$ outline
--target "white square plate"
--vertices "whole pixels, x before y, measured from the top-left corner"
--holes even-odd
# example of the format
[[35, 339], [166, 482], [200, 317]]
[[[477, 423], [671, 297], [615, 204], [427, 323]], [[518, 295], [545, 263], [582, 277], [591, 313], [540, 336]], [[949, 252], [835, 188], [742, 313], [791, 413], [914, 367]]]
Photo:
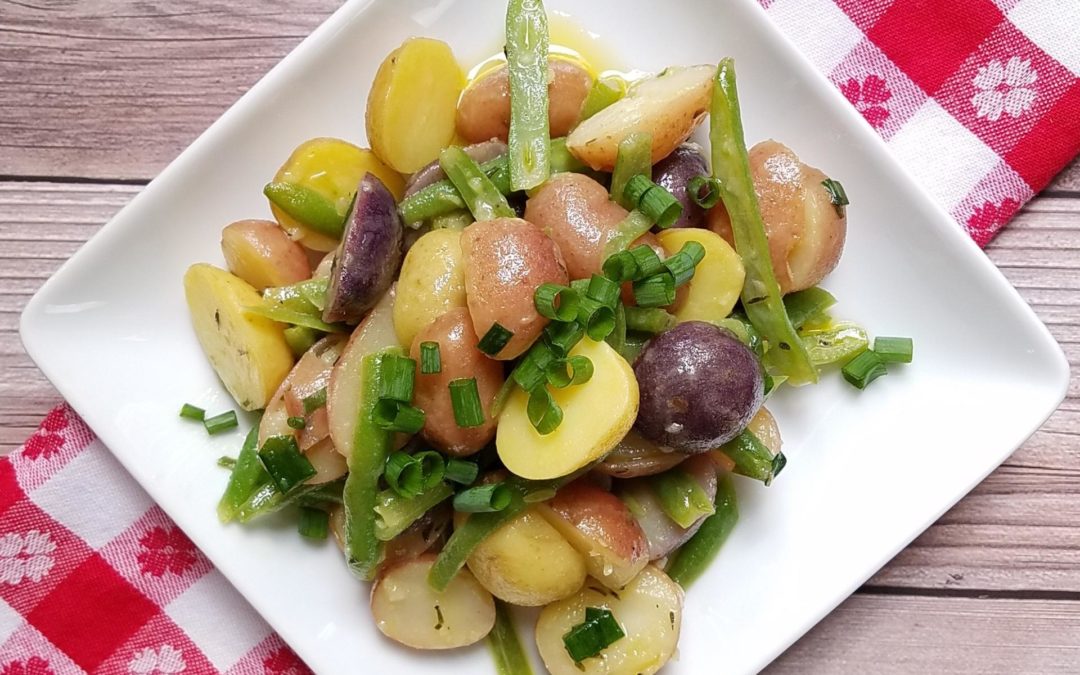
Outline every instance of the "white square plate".
[[[876, 333], [914, 336], [917, 360], [859, 393], [831, 373], [816, 388], [784, 392], [771, 404], [781, 423], [790, 463], [773, 487], [739, 481], [741, 521], [712, 569], [689, 591], [679, 656], [667, 672], [751, 672], [766, 665], [990, 472], [1031, 434], [1064, 398], [1069, 370], [1063, 355], [1040, 322], [983, 254], [889, 157], [884, 145], [835, 90], [779, 35], [753, 0], [667, 3], [549, 0], [548, 10], [563, 11], [599, 34], [628, 67], [657, 70], [670, 64], [714, 63], [724, 55], [736, 56], [748, 141], [774, 136], [843, 182], [852, 198], [845, 260], [825, 285], [841, 299], [838, 314], [861, 322]], [[295, 145], [312, 136], [339, 136], [362, 144], [367, 89], [382, 58], [406, 36], [427, 35], [449, 41], [464, 64], [472, 64], [501, 47], [504, 3], [479, 0], [351, 0], [240, 100], [48, 281], [23, 314], [22, 333], [29, 354], [132, 474], [316, 672], [485, 672], [493, 669], [483, 647], [442, 654], [420, 654], [396, 647], [378, 635], [369, 616], [366, 587], [351, 579], [334, 545], [311, 546], [277, 525], [220, 527], [213, 508], [227, 478], [214, 459], [237, 451], [241, 433], [212, 438], [176, 417], [180, 403], [192, 400], [212, 411], [234, 407], [201, 354], [189, 324], [180, 280], [188, 264], [220, 260], [219, 229], [232, 220], [270, 215], [260, 189]]]

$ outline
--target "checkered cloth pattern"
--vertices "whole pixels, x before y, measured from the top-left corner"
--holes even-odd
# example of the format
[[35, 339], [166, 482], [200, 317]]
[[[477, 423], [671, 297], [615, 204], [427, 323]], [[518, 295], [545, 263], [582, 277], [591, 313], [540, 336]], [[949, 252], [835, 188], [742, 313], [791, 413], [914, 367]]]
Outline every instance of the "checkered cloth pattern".
[[[308, 669], [251, 609], [198, 550], [133, 481], [71, 409], [64, 405], [51, 412], [21, 450], [0, 461], [0, 675], [65, 675], [69, 673], [308, 673]], [[759, 0], [771, 18], [882, 135], [898, 159], [982, 246], [1080, 150], [1080, 0]]]

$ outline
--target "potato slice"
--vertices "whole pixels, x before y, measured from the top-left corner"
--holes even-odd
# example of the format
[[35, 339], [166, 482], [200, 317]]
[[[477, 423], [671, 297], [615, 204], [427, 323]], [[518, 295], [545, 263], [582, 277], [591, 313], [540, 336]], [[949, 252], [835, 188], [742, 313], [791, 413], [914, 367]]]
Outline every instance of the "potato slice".
[[454, 136], [457, 103], [465, 82], [464, 75], [447, 43], [428, 38], [410, 38], [387, 56], [380, 66], [370, 90], [367, 104], [366, 121], [367, 136], [375, 152], [382, 160], [401, 173], [413, 173], [436, 158], [441, 149], [449, 145]]
[[208, 264], [191, 265], [184, 277], [185, 294], [197, 338], [213, 368], [239, 406], [245, 410], [257, 410], [265, 407], [293, 365], [293, 355], [285, 340], [282, 325], [265, 318], [246, 313], [243, 308], [262, 304], [262, 298], [252, 286], [229, 272]]
[[378, 629], [389, 638], [404, 645], [418, 649], [437, 650], [467, 646], [484, 638], [495, 624], [495, 607], [493, 598], [477, 581], [468, 570], [461, 570], [444, 591], [438, 592], [431, 588], [426, 579], [435, 558], [432, 554], [403, 562], [388, 569], [373, 585], [371, 596], [371, 607]]
[[669, 256], [674, 255], [690, 240], [699, 243], [705, 248], [705, 256], [697, 266], [694, 277], [687, 284], [685, 293], [678, 300], [672, 311], [679, 322], [698, 320], [702, 321], [715, 322], [727, 317], [739, 299], [745, 279], [745, 270], [741, 258], [730, 245], [719, 234], [700, 228], [674, 228], [658, 232], [657, 237]]
[[[650, 675], [663, 667], [675, 652], [681, 627], [681, 618], [684, 598], [682, 589], [657, 567], [649, 565], [630, 584], [616, 594], [590, 582], [575, 596], [550, 604], [541, 611], [535, 629], [537, 646], [545, 665], [552, 675], [577, 675], [581, 673], [612, 675], [624, 673]], [[566, 651], [562, 636], [584, 621], [586, 608], [608, 608], [626, 635], [608, 646], [597, 655], [576, 664]]]
[[581, 355], [591, 359], [595, 373], [587, 383], [552, 391], [552, 397], [561, 408], [564, 416], [561, 425], [548, 435], [540, 435], [530, 423], [527, 413], [528, 394], [517, 387], [510, 397], [500, 417], [496, 435], [497, 451], [506, 468], [516, 475], [529, 479], [540, 480], [564, 476], [600, 458], [616, 446], [634, 423], [639, 406], [639, 390], [633, 371], [628, 363], [605, 342], [596, 342], [586, 337], [571, 351], [571, 355]]
[[414, 243], [405, 256], [397, 285], [398, 297], [393, 310], [394, 326], [400, 343], [407, 346], [412, 345], [415, 336], [438, 317], [454, 308], [466, 307], [465, 274], [460, 231], [440, 229], [427, 232]]
[[613, 171], [619, 143], [632, 132], [648, 132], [652, 139], [652, 164], [659, 162], [689, 137], [709, 109], [715, 67], [710, 65], [668, 68], [659, 75], [642, 81], [632, 87], [626, 96], [578, 125], [567, 137], [567, 148], [580, 160], [596, 170]]

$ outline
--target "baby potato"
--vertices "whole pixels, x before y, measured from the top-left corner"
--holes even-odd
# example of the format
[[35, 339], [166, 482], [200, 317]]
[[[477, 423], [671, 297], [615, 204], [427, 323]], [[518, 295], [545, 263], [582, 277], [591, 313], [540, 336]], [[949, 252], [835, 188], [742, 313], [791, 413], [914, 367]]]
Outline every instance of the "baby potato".
[[[474, 331], [468, 310], [464, 308], [456, 308], [442, 315], [418, 333], [411, 344], [410, 356], [419, 362], [421, 344], [426, 341], [437, 342], [440, 352], [441, 372], [432, 374], [424, 374], [417, 371], [414, 392], [414, 404], [426, 413], [422, 435], [431, 444], [450, 455], [465, 456], [476, 453], [494, 437], [497, 420], [490, 414], [491, 403], [504, 382], [502, 363], [489, 358], [477, 348], [479, 339]], [[456, 423], [448, 384], [455, 379], [471, 377], [476, 379], [486, 423], [477, 427], [462, 428]]]
[[427, 232], [416, 241], [405, 256], [397, 284], [397, 297], [393, 313], [395, 330], [401, 344], [411, 345], [419, 332], [439, 316], [452, 309], [466, 306], [465, 275], [461, 242], [461, 232], [448, 229], [440, 229]]
[[228, 270], [250, 284], [260, 292], [268, 287], [289, 285], [311, 278], [311, 268], [305, 250], [287, 235], [276, 222], [260, 220], [243, 220], [232, 223], [223, 229], [221, 239], [221, 248]]
[[327, 437], [305, 450], [304, 454], [316, 471], [315, 475], [304, 482], [308, 484], [321, 484], [333, 481], [345, 475], [348, 470], [345, 458], [335, 450], [332, 440]]
[[[846, 217], [831, 203], [829, 191], [822, 184], [828, 177], [818, 169], [802, 163], [792, 150], [775, 140], [767, 140], [754, 145], [749, 152], [749, 164], [762, 218], [768, 238], [773, 269], [783, 294], [815, 286], [835, 268], [841, 256], [846, 237]], [[721, 201], [708, 212], [708, 227], [734, 246], [730, 220]]]
[[[482, 585], [497, 598], [518, 606], [542, 606], [576, 593], [585, 581], [586, 571], [584, 559], [551, 524], [535, 511], [534, 507], [521, 513], [492, 533], [478, 545], [468, 559], [468, 568]], [[455, 514], [455, 522], [463, 522], [467, 514]]]
[[[550, 604], [541, 611], [535, 629], [536, 642], [545, 666], [552, 675], [611, 675], [632, 674], [651, 675], [664, 666], [675, 652], [680, 632], [684, 595], [681, 588], [657, 567], [649, 565], [627, 586], [615, 594], [589, 583], [575, 596]], [[596, 656], [576, 664], [565, 649], [563, 638], [572, 628], [585, 620], [585, 610], [590, 607], [609, 609], [625, 635], [604, 649]]]
[[468, 570], [461, 570], [443, 592], [434, 591], [427, 582], [427, 577], [435, 558], [431, 553], [390, 566], [374, 583], [371, 593], [371, 610], [378, 629], [387, 637], [401, 644], [418, 649], [433, 650], [450, 649], [470, 645], [484, 638], [495, 624], [495, 605], [492, 596], [482, 587]]
[[615, 447], [594, 470], [613, 477], [624, 479], [657, 474], [676, 466], [687, 458], [685, 454], [664, 450], [632, 428]]
[[649, 561], [649, 545], [644, 533], [624, 502], [610, 492], [587, 480], [580, 479], [560, 489], [554, 498], [537, 506], [539, 511], [571, 545], [584, 557], [586, 568], [590, 575], [609, 588], [617, 591], [631, 581]]
[[638, 412], [639, 394], [637, 381], [629, 364], [606, 342], [597, 342], [585, 337], [569, 353], [586, 357], [593, 363], [594, 373], [586, 383], [552, 391], [550, 395], [563, 412], [563, 422], [548, 435], [540, 435], [529, 421], [527, 410], [529, 394], [517, 387], [511, 394], [500, 416], [496, 434], [497, 451], [506, 468], [513, 473], [526, 479], [541, 480], [565, 476], [601, 458], [617, 445], [633, 425]]
[[[274, 176], [273, 182], [293, 183], [310, 189], [332, 202], [343, 220], [347, 212], [363, 176], [369, 173], [377, 176], [398, 201], [404, 193], [404, 182], [401, 176], [386, 165], [370, 150], [360, 148], [344, 140], [333, 138], [314, 138], [299, 145]], [[292, 239], [315, 251], [331, 251], [338, 246], [337, 240], [308, 228], [271, 202], [270, 206], [276, 220]]]
[[262, 317], [246, 313], [244, 308], [260, 305], [263, 299], [252, 286], [238, 277], [212, 265], [200, 263], [190, 266], [184, 277], [185, 294], [196, 336], [209, 361], [226, 388], [242, 409], [249, 411], [264, 408], [293, 365], [293, 355], [285, 340], [282, 325]]
[[367, 136], [376, 154], [389, 165], [401, 173], [413, 173], [438, 157], [439, 152], [452, 141], [454, 134], [456, 105], [464, 84], [464, 76], [449, 46], [444, 42], [428, 38], [409, 38], [385, 58], [378, 70], [368, 96], [366, 116]]
[[696, 267], [694, 276], [685, 286], [686, 290], [670, 310], [679, 322], [698, 320], [715, 322], [728, 316], [739, 299], [745, 279], [745, 270], [741, 258], [722, 237], [712, 231], [696, 228], [675, 228], [658, 232], [657, 237], [669, 256], [675, 254], [690, 240], [702, 245], [705, 251], [704, 257]]
[[[509, 69], [504, 64], [483, 75], [466, 89], [458, 102], [456, 127], [458, 133], [464, 140], [473, 143], [493, 138], [507, 141], [510, 119]], [[551, 138], [564, 136], [577, 124], [583, 103], [592, 85], [593, 77], [582, 67], [568, 59], [549, 58], [548, 94], [549, 98], [549, 124]]]
[[652, 137], [651, 163], [655, 164], [666, 157], [688, 138], [709, 110], [715, 67], [710, 65], [685, 67], [671, 67], [656, 76], [641, 81], [631, 87], [626, 96], [579, 124], [567, 137], [567, 148], [580, 160], [595, 170], [612, 171], [615, 165], [619, 143], [632, 132], [648, 132]]
[[525, 220], [514, 218], [499, 218], [470, 224], [462, 233], [461, 246], [464, 256], [467, 303], [476, 334], [482, 338], [496, 322], [512, 333], [512, 337], [494, 359], [509, 360], [521, 355], [541, 333], [549, 321], [537, 312], [534, 300], [535, 289], [547, 281], [564, 285], [568, 283], [566, 268], [558, 246], [537, 226]]

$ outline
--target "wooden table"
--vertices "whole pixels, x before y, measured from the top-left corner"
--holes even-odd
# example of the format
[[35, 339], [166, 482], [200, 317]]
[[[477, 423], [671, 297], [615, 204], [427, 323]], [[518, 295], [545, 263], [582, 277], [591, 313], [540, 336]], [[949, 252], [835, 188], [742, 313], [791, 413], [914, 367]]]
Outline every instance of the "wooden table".
[[[23, 352], [17, 333], [19, 312], [43, 281], [152, 177], [338, 5], [337, 0], [269, 0], [225, 3], [206, 0], [0, 0], [0, 453], [15, 449], [60, 398]], [[1080, 665], [1080, 376], [1074, 374], [1067, 401], [1014, 456], [774, 664], [772, 673], [1078, 673]], [[1060, 340], [1075, 370], [1080, 366], [1080, 170], [1079, 161], [1063, 172], [989, 247], [988, 253]]]

